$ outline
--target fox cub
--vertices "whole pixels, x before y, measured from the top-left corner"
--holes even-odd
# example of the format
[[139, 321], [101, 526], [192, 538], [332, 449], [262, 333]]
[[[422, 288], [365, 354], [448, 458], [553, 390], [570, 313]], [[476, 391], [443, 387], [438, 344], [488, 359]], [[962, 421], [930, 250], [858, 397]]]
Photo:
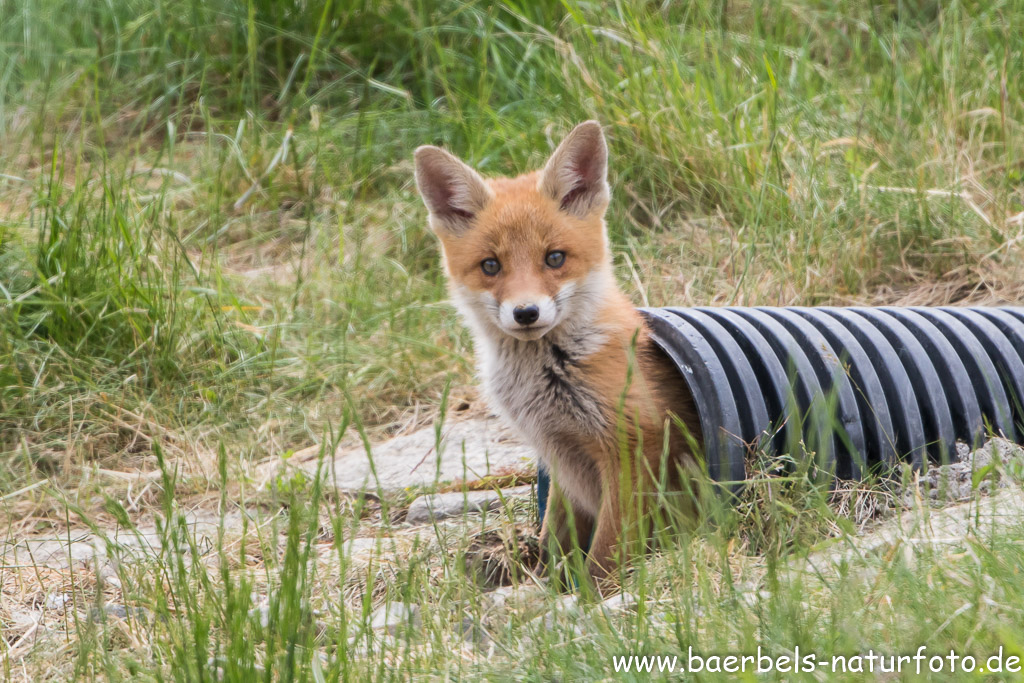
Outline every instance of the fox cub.
[[543, 562], [551, 562], [551, 551], [565, 552], [590, 540], [585, 567], [599, 588], [618, 564], [634, 551], [637, 515], [650, 508], [658, 482], [677, 491], [696, 470], [695, 459], [679, 422], [694, 436], [700, 431], [691, 397], [674, 366], [649, 337], [642, 317], [616, 285], [604, 216], [611, 196], [607, 179], [607, 146], [599, 123], [590, 120], [575, 127], [554, 152], [542, 170], [516, 177], [486, 179], [460, 160], [436, 146], [420, 146], [415, 153], [415, 180], [429, 213], [429, 224], [440, 240], [451, 297], [473, 335], [480, 378], [490, 404], [539, 453], [552, 476], [552, 487], [540, 537]]

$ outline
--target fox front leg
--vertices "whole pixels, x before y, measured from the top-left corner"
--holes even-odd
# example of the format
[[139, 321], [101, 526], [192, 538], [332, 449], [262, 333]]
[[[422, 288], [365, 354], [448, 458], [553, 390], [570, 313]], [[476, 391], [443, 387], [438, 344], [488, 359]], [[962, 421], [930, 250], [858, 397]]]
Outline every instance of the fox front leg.
[[575, 548], [586, 548], [593, 529], [593, 518], [576, 508], [560, 489], [555, 482], [552, 482], [545, 516], [541, 529], [539, 541], [541, 564], [549, 569], [558, 557], [567, 555]]
[[612, 591], [614, 582], [613, 575], [618, 565], [623, 523], [617, 490], [606, 491], [603, 497], [587, 559], [586, 568], [596, 590], [603, 594]]

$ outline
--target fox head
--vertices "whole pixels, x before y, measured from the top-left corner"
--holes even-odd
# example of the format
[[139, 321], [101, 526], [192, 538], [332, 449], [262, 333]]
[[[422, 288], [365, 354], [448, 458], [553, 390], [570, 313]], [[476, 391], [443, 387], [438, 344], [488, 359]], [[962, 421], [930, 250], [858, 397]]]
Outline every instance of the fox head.
[[540, 339], [549, 332], [593, 311], [613, 282], [604, 217], [611, 196], [607, 180], [607, 146], [599, 123], [587, 120], [571, 131], [540, 170], [514, 178], [486, 179], [456, 157], [435, 146], [421, 146], [415, 152], [416, 183], [429, 212], [429, 224], [440, 240], [451, 293], [457, 306], [474, 327], [528, 341]]

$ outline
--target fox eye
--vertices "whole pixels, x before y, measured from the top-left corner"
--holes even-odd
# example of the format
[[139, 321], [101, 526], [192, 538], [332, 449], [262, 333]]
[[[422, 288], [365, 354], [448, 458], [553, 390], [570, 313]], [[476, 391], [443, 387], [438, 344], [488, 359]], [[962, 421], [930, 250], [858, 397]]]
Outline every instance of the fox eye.
[[565, 251], [550, 251], [545, 258], [546, 265], [552, 268], [560, 268], [565, 262]]
[[491, 276], [497, 275], [501, 269], [501, 265], [497, 259], [489, 258], [482, 261], [480, 265], [482, 270], [486, 275]]

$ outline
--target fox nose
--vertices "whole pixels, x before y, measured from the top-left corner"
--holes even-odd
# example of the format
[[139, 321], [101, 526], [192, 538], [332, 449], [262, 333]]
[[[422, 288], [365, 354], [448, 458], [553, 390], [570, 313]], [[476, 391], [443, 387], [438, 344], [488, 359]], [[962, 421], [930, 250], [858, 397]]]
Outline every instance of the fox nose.
[[532, 304], [516, 306], [513, 310], [513, 319], [519, 324], [525, 326], [531, 325], [538, 320], [540, 313], [539, 306]]

